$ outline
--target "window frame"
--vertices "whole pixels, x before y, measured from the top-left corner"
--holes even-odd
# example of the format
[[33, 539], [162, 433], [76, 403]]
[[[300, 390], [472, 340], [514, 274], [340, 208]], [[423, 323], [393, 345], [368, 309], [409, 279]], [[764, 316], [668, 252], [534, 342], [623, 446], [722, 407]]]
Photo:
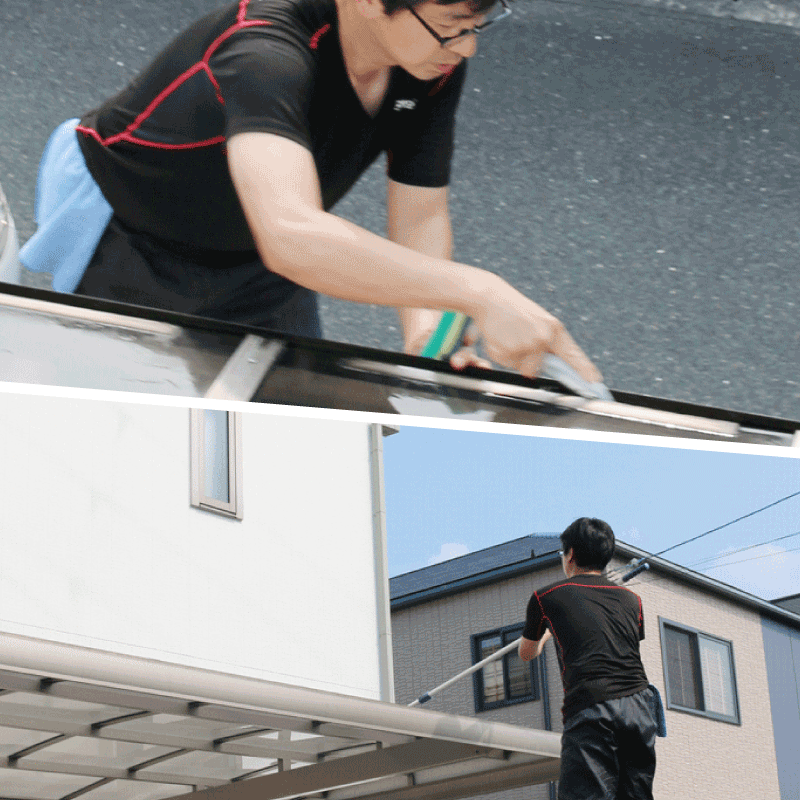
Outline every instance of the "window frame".
[[[738, 695], [738, 683], [736, 674], [733, 642], [681, 623], [659, 617], [659, 623], [662, 663], [666, 693], [666, 709], [727, 723], [741, 726], [741, 710]], [[696, 672], [699, 678], [699, 686], [694, 687], [700, 699], [704, 704], [704, 677], [700, 654], [700, 638], [726, 646], [729, 658], [731, 689], [734, 711], [732, 716], [704, 709], [697, 709], [681, 705], [672, 700], [666, 644], [666, 628], [670, 628], [678, 632], [689, 634], [692, 642], [692, 656], [695, 662]]]
[[[475, 709], [477, 713], [541, 700], [541, 670], [539, 665], [540, 659], [536, 658], [527, 663], [530, 673], [532, 693], [523, 697], [509, 698], [508, 694], [510, 683], [508, 661], [513, 653], [509, 653], [502, 657], [503, 673], [503, 680], [506, 698], [495, 702], [485, 702], [484, 694], [483, 668], [473, 673], [473, 689]], [[496, 628], [479, 633], [471, 635], [471, 652], [473, 665], [482, 660], [479, 644], [481, 640], [494, 636], [500, 636], [502, 642], [501, 646], [505, 646], [522, 635], [524, 624], [518, 623], [513, 625]]]
[[240, 413], [223, 409], [208, 409], [226, 411], [228, 423], [228, 496], [230, 500], [226, 502], [204, 495], [205, 479], [205, 458], [204, 415], [207, 409], [200, 409], [192, 408], [190, 412], [190, 503], [192, 507], [231, 518], [243, 519], [242, 476], [242, 425]]

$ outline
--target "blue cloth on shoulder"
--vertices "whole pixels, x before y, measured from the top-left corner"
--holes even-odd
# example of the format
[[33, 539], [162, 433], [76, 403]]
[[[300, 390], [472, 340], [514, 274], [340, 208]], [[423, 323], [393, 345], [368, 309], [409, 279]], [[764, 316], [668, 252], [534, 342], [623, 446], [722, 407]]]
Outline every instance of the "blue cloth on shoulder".
[[71, 119], [58, 126], [48, 141], [39, 168], [34, 212], [38, 230], [20, 250], [19, 259], [28, 270], [53, 273], [53, 290], [72, 293], [77, 287], [114, 212], [89, 172], [78, 143], [76, 128], [79, 119]]

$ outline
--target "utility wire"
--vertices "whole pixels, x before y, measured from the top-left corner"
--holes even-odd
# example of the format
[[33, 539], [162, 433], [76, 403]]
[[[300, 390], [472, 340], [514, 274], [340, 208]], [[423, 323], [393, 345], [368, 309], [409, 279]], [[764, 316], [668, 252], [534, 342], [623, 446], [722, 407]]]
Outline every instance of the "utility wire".
[[717, 568], [721, 568], [750, 561], [766, 558], [781, 556], [785, 553], [800, 551], [800, 547], [796, 548], [790, 548], [777, 553], [769, 553], [740, 560], [721, 564], [708, 566], [704, 568], [704, 571]]
[[[646, 585], [662, 582], [667, 582], [672, 579], [668, 576], [658, 575], [651, 572], [644, 575], [633, 584], [637, 589]], [[771, 553], [740, 560], [736, 562], [730, 562], [730, 565], [737, 564], [759, 559], [779, 556], [786, 552], [793, 552], [800, 551], [800, 548], [793, 548], [777, 553]], [[722, 564], [704, 568], [708, 570], [720, 567], [730, 566], [729, 564]], [[613, 576], [609, 576], [609, 579], [613, 580]]]
[[760, 543], [750, 545], [745, 547], [730, 551], [724, 554], [703, 559], [688, 566], [693, 567], [709, 562], [729, 557], [730, 556], [747, 550], [765, 546], [769, 544], [793, 537], [800, 536], [800, 532], [796, 532], [791, 534], [786, 535]]
[[[795, 497], [800, 496], [800, 491], [797, 491], [746, 514], [738, 517], [730, 521], [684, 541], [663, 550], [648, 557], [639, 560], [643, 563], [646, 562], [647, 558], [656, 557], [684, 545], [698, 540], [704, 537], [771, 508], [777, 505]], [[613, 579], [619, 576], [620, 573], [627, 572], [632, 568], [629, 566], [625, 566], [612, 571], [608, 575], [609, 579]]]
[[740, 521], [753, 516], [786, 501], [795, 497], [800, 496], [800, 491], [796, 492], [781, 498], [752, 512], [748, 513], [699, 535], [654, 554], [655, 557], [689, 543], [734, 524]]

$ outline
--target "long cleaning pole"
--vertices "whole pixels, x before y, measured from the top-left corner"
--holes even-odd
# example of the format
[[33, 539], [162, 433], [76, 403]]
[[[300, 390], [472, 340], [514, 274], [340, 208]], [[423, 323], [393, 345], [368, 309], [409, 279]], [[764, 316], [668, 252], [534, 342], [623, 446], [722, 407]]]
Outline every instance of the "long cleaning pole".
[[433, 689], [430, 690], [409, 704], [409, 708], [429, 701], [434, 696], [462, 678], [482, 668], [489, 663], [503, 656], [519, 646], [520, 640], [519, 638], [479, 662], [461, 672]]

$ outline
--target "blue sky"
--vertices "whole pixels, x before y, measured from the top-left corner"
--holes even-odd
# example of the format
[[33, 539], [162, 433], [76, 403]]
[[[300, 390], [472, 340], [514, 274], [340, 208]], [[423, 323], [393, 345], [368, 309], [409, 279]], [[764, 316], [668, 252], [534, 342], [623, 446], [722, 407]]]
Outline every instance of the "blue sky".
[[[390, 575], [394, 576], [444, 559], [531, 534], [560, 532], [574, 519], [583, 515], [604, 518], [620, 540], [655, 553], [800, 490], [800, 458], [551, 438], [534, 436], [427, 428], [406, 427], [384, 440], [385, 481]], [[769, 600], [800, 592], [800, 496], [664, 555], [671, 560]], [[731, 550], [797, 533], [777, 543], [722, 557]]]

